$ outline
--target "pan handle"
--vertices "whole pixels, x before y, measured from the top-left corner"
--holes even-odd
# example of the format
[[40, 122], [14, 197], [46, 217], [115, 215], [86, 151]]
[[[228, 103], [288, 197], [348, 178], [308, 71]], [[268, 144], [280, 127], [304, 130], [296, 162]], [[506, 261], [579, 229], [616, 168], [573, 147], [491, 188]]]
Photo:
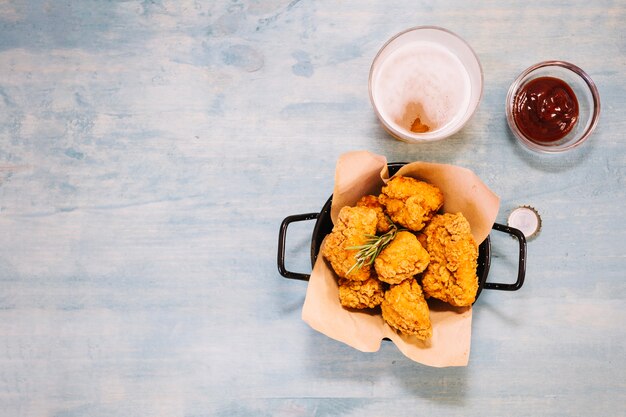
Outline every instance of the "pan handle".
[[520, 289], [523, 285], [526, 271], [526, 248], [527, 246], [526, 239], [523, 233], [518, 229], [497, 223], [494, 223], [492, 229], [509, 234], [517, 238], [519, 245], [518, 277], [515, 283], [509, 284], [489, 282], [485, 282], [484, 287], [486, 289], [490, 289], [508, 291], [515, 291]]
[[298, 273], [287, 270], [285, 266], [285, 252], [286, 234], [289, 224], [300, 221], [313, 220], [318, 218], [319, 213], [308, 213], [304, 214], [294, 215], [285, 218], [281, 224], [279, 233], [277, 262], [279, 271], [282, 276], [290, 279], [307, 280], [311, 277], [309, 274]]

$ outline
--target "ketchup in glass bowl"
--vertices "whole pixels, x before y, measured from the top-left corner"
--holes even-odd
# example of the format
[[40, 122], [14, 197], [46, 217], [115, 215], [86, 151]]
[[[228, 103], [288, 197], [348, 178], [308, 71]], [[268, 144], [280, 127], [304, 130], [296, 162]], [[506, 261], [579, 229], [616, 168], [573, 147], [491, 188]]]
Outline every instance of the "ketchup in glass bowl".
[[535, 151], [554, 153], [562, 152], [580, 145], [590, 136], [597, 124], [600, 111], [600, 103], [598, 91], [592, 79], [579, 67], [563, 61], [546, 61], [535, 65], [522, 72], [510, 87], [507, 95], [506, 108], [507, 119], [510, 129], [522, 144]]

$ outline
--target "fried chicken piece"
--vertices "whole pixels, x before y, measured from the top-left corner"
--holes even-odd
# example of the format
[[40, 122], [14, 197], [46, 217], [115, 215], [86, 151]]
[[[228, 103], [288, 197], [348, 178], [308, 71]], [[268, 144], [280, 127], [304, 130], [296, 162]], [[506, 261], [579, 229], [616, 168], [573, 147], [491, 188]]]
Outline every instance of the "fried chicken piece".
[[371, 274], [371, 266], [365, 265], [360, 268], [353, 268], [348, 277], [348, 272], [356, 262], [355, 258], [356, 250], [346, 249], [350, 247], [362, 245], [367, 241], [367, 234], [374, 235], [376, 231], [377, 218], [375, 210], [367, 207], [353, 207], [345, 206], [340, 210], [337, 221], [333, 228], [332, 232], [328, 235], [322, 249], [322, 254], [340, 278], [348, 278], [354, 281], [364, 281], [370, 278]]
[[384, 294], [384, 288], [382, 283], [373, 276], [365, 281], [354, 281], [343, 278], [339, 278], [339, 297], [341, 305], [349, 308], [360, 309], [373, 308], [379, 305], [382, 301]]
[[382, 188], [382, 192], [379, 198], [379, 202], [385, 207], [385, 211], [389, 216], [393, 222], [413, 231], [420, 231], [425, 225], [440, 208], [443, 204], [443, 194], [438, 188], [431, 184], [408, 177], [400, 176], [395, 176]]
[[421, 288], [415, 279], [408, 279], [397, 285], [395, 285], [385, 292], [384, 298], [381, 304], [382, 316], [385, 321], [393, 328], [405, 334], [413, 335], [422, 340], [429, 339], [432, 335], [432, 325], [430, 320], [429, 309]]
[[374, 209], [376, 212], [378, 220], [376, 230], [378, 234], [383, 234], [389, 231], [391, 227], [391, 223], [385, 213], [384, 213], [382, 204], [379, 201], [377, 196], [371, 195], [366, 195], [361, 198], [356, 204], [357, 207], [368, 207]]
[[422, 276], [422, 287], [427, 297], [434, 297], [455, 306], [469, 306], [474, 302], [478, 288], [477, 267], [478, 247], [472, 235], [469, 223], [461, 213], [453, 214], [435, 215], [424, 231], [426, 239], [426, 249], [430, 255], [430, 264]]
[[374, 264], [376, 272], [380, 280], [390, 284], [397, 284], [422, 272], [426, 269], [430, 260], [430, 256], [420, 243], [417, 238], [413, 233], [406, 231], [399, 231], [396, 235], [393, 241], [386, 246], [375, 259]]

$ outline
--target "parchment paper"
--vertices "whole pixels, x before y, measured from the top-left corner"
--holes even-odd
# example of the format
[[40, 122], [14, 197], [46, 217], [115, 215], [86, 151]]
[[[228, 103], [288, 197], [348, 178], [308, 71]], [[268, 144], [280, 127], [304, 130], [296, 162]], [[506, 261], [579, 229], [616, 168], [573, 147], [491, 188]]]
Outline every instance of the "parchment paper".
[[[472, 307], [456, 308], [433, 299], [428, 300], [434, 336], [428, 341], [421, 341], [416, 338], [398, 334], [384, 322], [380, 313], [344, 309], [339, 303], [337, 280], [335, 273], [322, 256], [318, 256], [309, 280], [301, 318], [314, 329], [330, 337], [364, 352], [374, 352], [379, 350], [383, 337], [391, 339], [401, 352], [412, 360], [426, 365], [438, 367], [467, 365], [470, 351]], [[457, 166], [420, 162], [413, 162], [402, 167], [396, 175], [404, 175], [429, 182], [440, 188], [444, 195], [443, 211], [452, 213], [461, 212], [468, 219], [476, 242], [480, 244], [488, 235], [495, 220], [499, 209], [499, 198], [471, 171]], [[382, 186], [389, 178], [386, 158], [366, 151], [357, 151], [342, 155], [337, 162], [331, 216], [334, 222], [342, 206], [353, 206], [363, 195], [370, 194], [378, 195]]]

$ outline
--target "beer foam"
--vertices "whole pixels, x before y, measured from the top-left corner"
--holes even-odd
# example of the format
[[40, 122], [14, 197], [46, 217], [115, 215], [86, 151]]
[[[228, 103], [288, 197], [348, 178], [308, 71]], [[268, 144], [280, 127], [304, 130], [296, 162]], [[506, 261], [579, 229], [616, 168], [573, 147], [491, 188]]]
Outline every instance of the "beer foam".
[[[414, 41], [401, 46], [389, 54], [377, 70], [373, 85], [373, 90], [381, 115], [387, 122], [410, 132], [411, 124], [418, 116], [432, 131], [441, 129], [463, 118], [470, 104], [471, 86], [468, 71], [458, 57], [442, 45], [426, 41]], [[417, 108], [423, 114], [406, 114]]]

